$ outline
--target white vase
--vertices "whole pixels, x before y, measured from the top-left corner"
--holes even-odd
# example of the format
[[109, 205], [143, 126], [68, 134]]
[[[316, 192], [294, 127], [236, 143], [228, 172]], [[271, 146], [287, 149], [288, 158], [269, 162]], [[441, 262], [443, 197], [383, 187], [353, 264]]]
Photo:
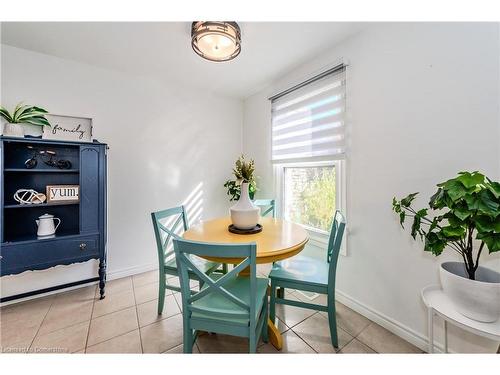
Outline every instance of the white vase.
[[478, 267], [475, 274], [477, 280], [470, 280], [466, 272], [464, 263], [460, 262], [443, 262], [440, 267], [440, 279], [444, 293], [448, 296], [459, 313], [471, 319], [483, 322], [494, 322], [498, 320], [500, 316], [500, 273], [484, 267]]
[[237, 203], [230, 208], [231, 221], [234, 226], [239, 229], [250, 229], [255, 227], [258, 223], [260, 216], [260, 208], [254, 205], [249, 196], [249, 183], [242, 183], [241, 188], [241, 192], [240, 197]]
[[17, 137], [24, 137], [24, 128], [22, 124], [16, 123], [7, 123], [9, 122], [5, 123], [4, 128], [3, 134], [4, 136]]

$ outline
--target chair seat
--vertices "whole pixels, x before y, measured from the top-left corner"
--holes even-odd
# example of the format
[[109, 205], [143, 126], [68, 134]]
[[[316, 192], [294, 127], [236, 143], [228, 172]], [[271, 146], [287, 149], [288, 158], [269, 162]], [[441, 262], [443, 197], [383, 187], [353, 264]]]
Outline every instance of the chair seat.
[[[220, 263], [213, 262], [201, 259], [201, 258], [193, 256], [191, 260], [201, 271], [205, 273], [209, 273], [217, 269], [220, 265]], [[178, 275], [178, 271], [175, 257], [168, 260], [165, 264], [165, 271], [169, 274]]]
[[[249, 313], [244, 308], [237, 305], [218, 293], [212, 293], [192, 303], [193, 307], [208, 309], [215, 311], [234, 313]], [[226, 283], [224, 288], [250, 306], [250, 290], [248, 277], [238, 277], [233, 280]], [[249, 325], [249, 318], [239, 318], [218, 317], [207, 311], [206, 313], [192, 312], [192, 319], [199, 319], [208, 320], [247, 326]], [[264, 296], [266, 296], [268, 287], [268, 279], [261, 278], [257, 278], [256, 296], [256, 318], [258, 318], [263, 306]], [[215, 275], [211, 278], [215, 280], [223, 276]], [[206, 284], [203, 289], [207, 287]]]
[[275, 263], [269, 275], [270, 279], [290, 281], [320, 286], [327, 286], [328, 282], [329, 264], [324, 260], [305, 255], [297, 255], [297, 256], [281, 261]]

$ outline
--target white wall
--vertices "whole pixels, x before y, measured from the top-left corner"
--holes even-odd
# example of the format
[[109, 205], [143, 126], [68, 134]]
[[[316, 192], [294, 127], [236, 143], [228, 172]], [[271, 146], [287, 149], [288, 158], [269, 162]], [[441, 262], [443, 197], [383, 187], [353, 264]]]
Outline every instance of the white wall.
[[[139, 272], [157, 267], [157, 256], [149, 212], [181, 204], [195, 188], [202, 191], [203, 218], [226, 214], [228, 205], [223, 184], [230, 175], [233, 163], [241, 151], [242, 100], [219, 97], [191, 88], [160, 84], [156, 82], [24, 50], [2, 45], [1, 72], [1, 103], [9, 109], [20, 101], [44, 107], [53, 113], [92, 117], [94, 121], [94, 135], [98, 140], [109, 144], [108, 159], [108, 273], [111, 278]], [[2, 297], [28, 290], [95, 276], [95, 264], [91, 263], [34, 272], [1, 278]]]
[[[500, 176], [499, 102], [499, 30], [496, 24], [383, 24], [372, 27], [332, 48], [246, 100], [244, 106], [243, 150], [248, 156], [255, 158], [257, 171], [261, 178], [261, 197], [273, 195], [273, 172], [270, 162], [270, 105], [267, 98], [281, 88], [285, 88], [341, 58], [348, 62], [347, 100], [350, 134], [347, 171], [347, 216], [349, 233], [348, 256], [340, 258], [337, 276], [339, 298], [374, 318], [392, 330], [421, 346], [426, 335], [426, 317], [419, 293], [426, 285], [438, 283], [438, 264], [445, 259], [455, 259], [451, 253], [438, 258], [423, 252], [421, 243], [413, 241], [408, 232], [401, 229], [390, 207], [393, 195], [400, 197], [418, 190], [422, 194], [415, 204], [425, 206], [437, 183], [452, 177], [460, 170], [480, 170], [497, 180]], [[497, 344], [451, 329], [450, 349], [464, 352], [495, 352]], [[500, 257], [483, 255], [482, 260], [500, 271]]]

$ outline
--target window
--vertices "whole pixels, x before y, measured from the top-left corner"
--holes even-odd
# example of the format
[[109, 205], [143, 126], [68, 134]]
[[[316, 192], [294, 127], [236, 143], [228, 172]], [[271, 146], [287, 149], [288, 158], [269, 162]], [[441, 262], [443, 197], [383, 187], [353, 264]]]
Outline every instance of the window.
[[336, 205], [336, 190], [335, 165], [313, 165], [311, 166], [298, 166], [284, 167], [283, 215], [285, 219], [301, 224], [308, 228], [315, 229], [321, 232], [328, 233], [331, 227], [333, 215]]
[[271, 98], [272, 116], [272, 161], [275, 167], [278, 196], [278, 210], [283, 218], [303, 225], [310, 233], [312, 239], [323, 243], [327, 240], [335, 210], [339, 208], [345, 215], [345, 180], [344, 176], [345, 160], [345, 65], [339, 65]]

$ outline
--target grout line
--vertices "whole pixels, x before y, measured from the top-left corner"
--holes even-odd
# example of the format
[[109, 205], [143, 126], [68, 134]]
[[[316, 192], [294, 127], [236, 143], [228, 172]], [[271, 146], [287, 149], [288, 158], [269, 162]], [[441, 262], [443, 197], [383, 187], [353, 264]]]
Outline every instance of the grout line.
[[[131, 330], [120, 334], [116, 336], [114, 336], [105, 340], [98, 342], [88, 347], [92, 347], [104, 343], [114, 339], [125, 335], [140, 329], [138, 328]], [[85, 352], [87, 348], [86, 346], [85, 350]], [[123, 354], [127, 354], [125, 353], [120, 353]], [[142, 349], [142, 344], [141, 347]], [[99, 353], [94, 353], [97, 354]], [[110, 352], [109, 354], [111, 354]]]
[[39, 325], [37, 330], [30, 343], [28, 347], [28, 352], [29, 352], [36, 338], [37, 337], [41, 327], [46, 318], [54, 303], [55, 297], [52, 297], [52, 301], [50, 304], [48, 309]]
[[139, 336], [141, 349], [141, 353], [144, 353], [143, 345], [142, 341], [142, 337], [140, 327], [140, 322], [138, 314], [137, 303], [136, 297], [135, 294], [135, 285], [132, 277], [132, 291], [134, 299], [134, 305], [136, 314], [137, 324], [137, 328], [139, 331]]
[[94, 291], [92, 309], [89, 323], [86, 340], [85, 339], [84, 353], [86, 353], [87, 346], [90, 333], [92, 319], [94, 311], [96, 297], [95, 295], [97, 291], [97, 285]]

